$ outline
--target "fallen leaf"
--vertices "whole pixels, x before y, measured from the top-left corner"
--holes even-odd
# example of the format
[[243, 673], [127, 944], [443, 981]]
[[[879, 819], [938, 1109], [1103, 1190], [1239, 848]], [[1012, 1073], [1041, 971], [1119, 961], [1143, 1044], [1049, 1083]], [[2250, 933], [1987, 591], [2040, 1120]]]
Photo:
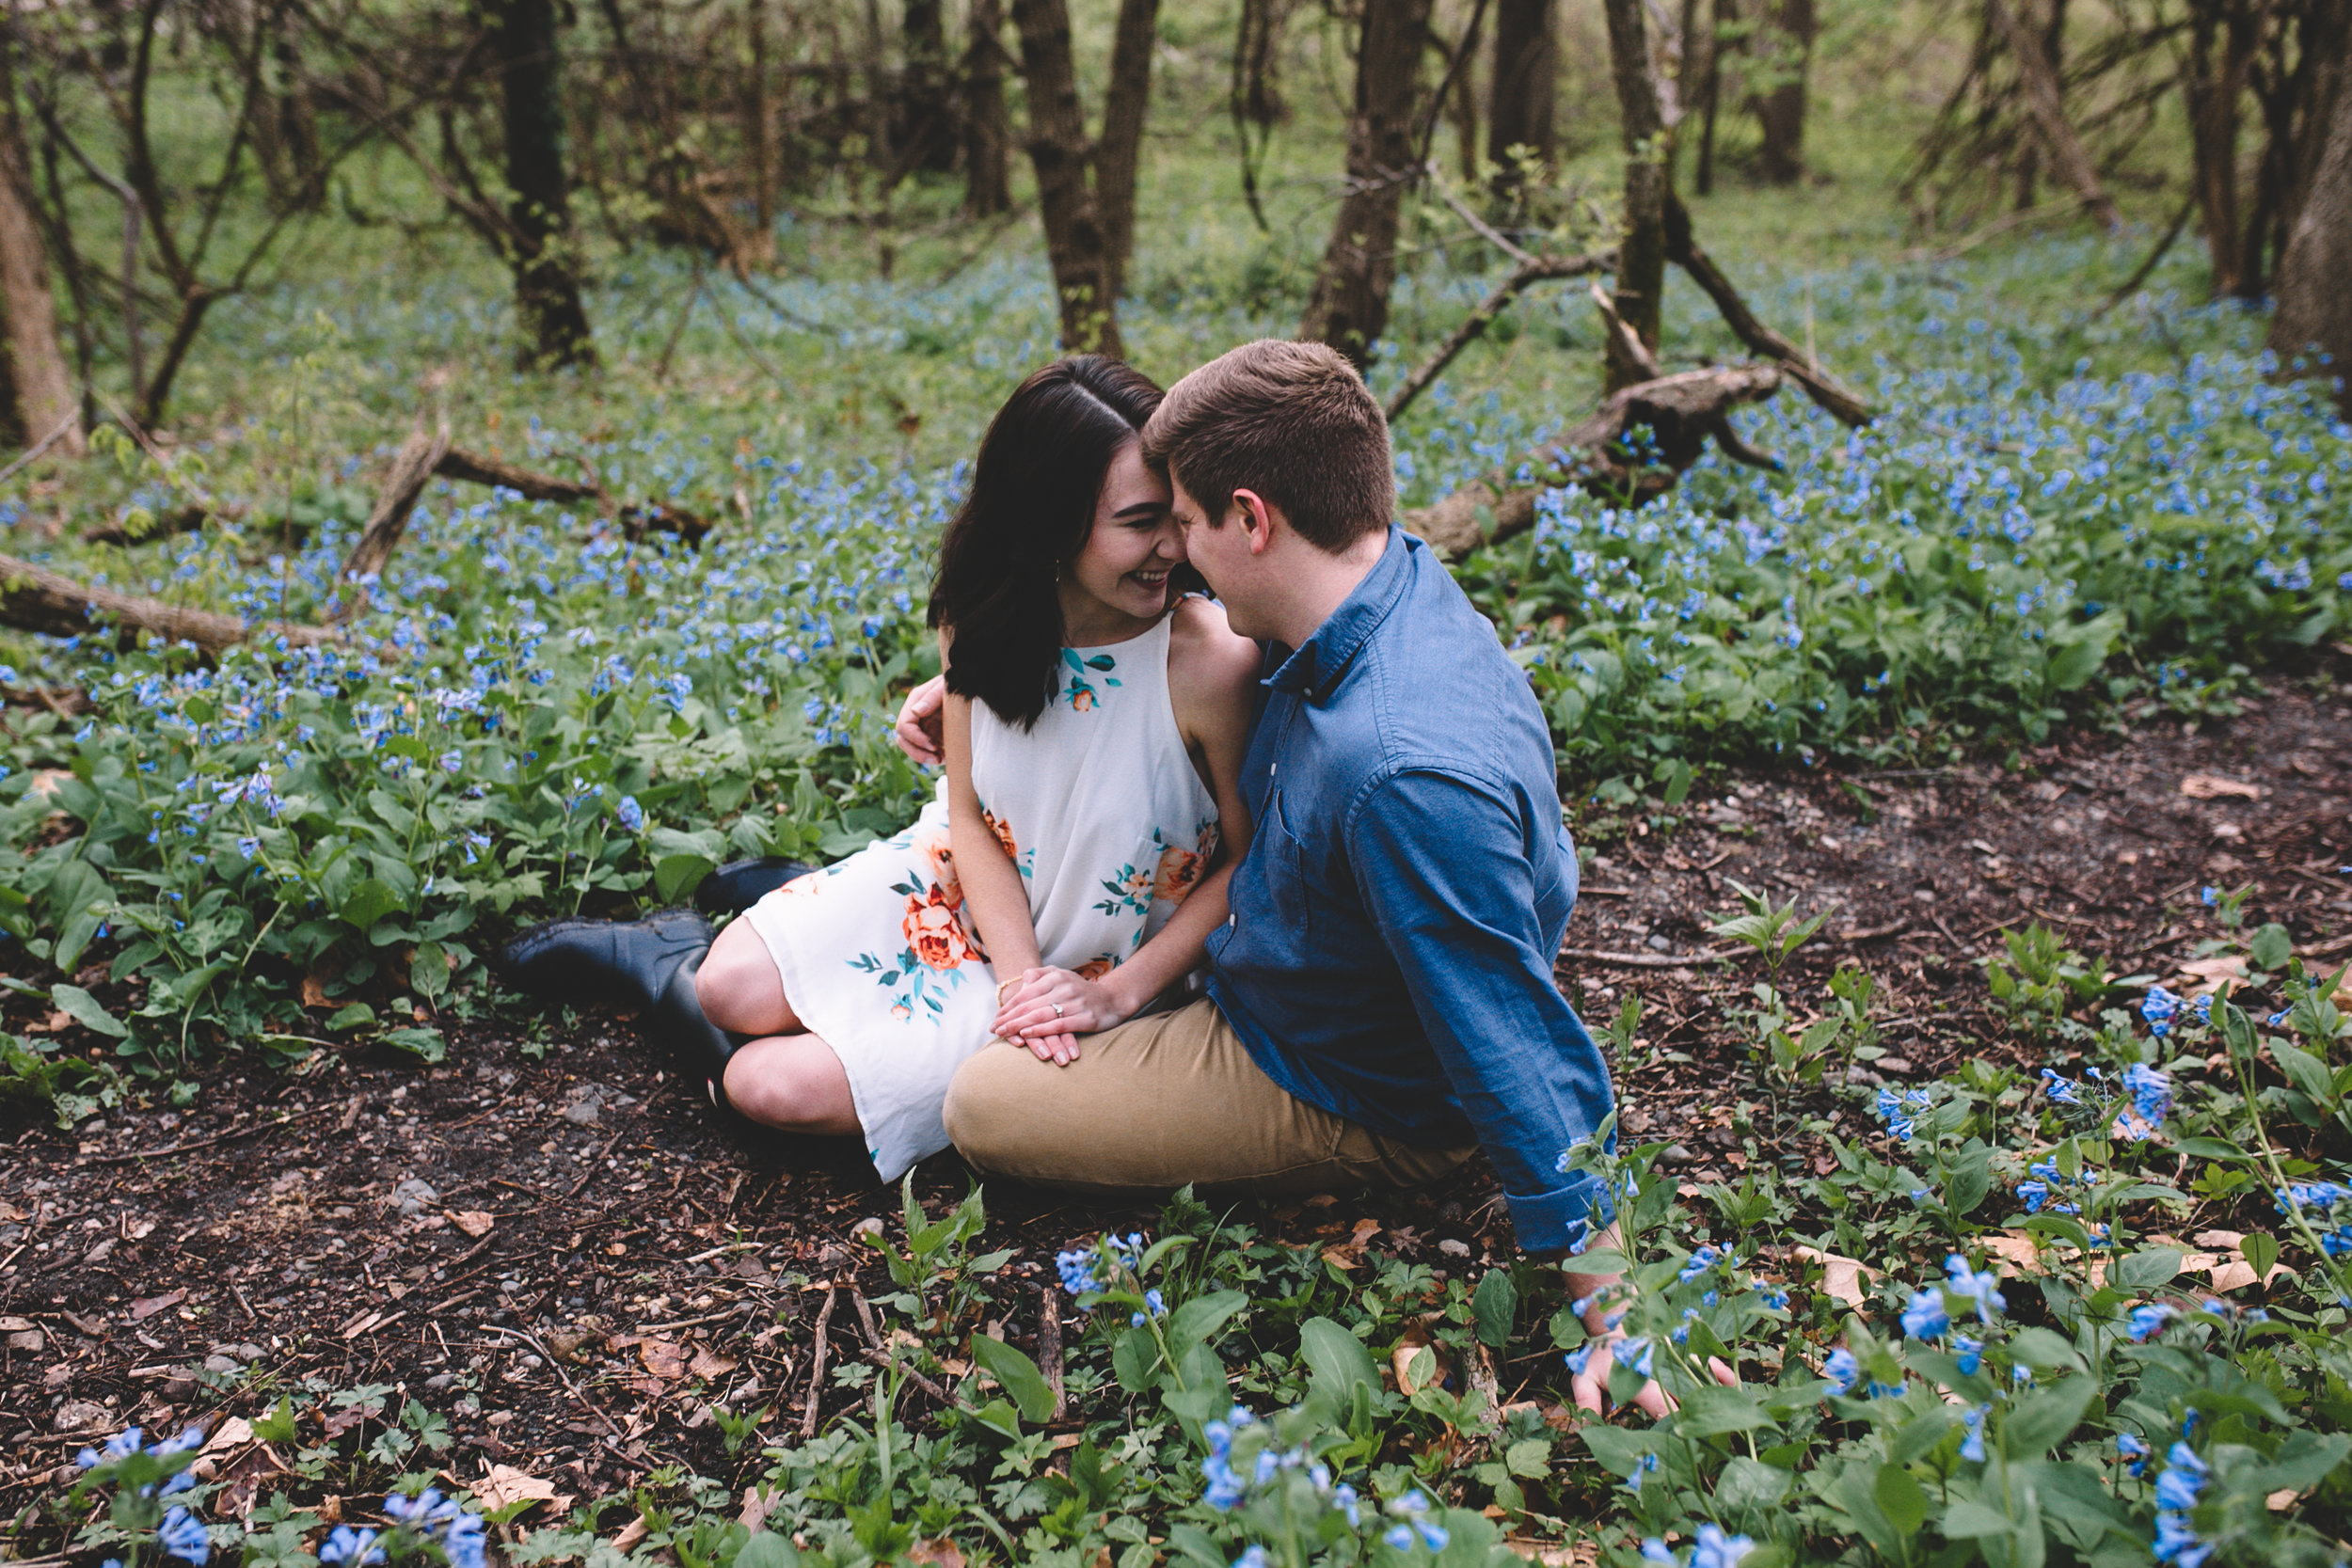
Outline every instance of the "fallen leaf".
[[2296, 1488], [2282, 1488], [2267, 1494], [2265, 1500], [2266, 1509], [2272, 1512], [2282, 1512], [2292, 1507], [2300, 1495]]
[[472, 1489], [476, 1500], [487, 1509], [498, 1510], [518, 1502], [548, 1502], [553, 1513], [560, 1514], [567, 1509], [572, 1499], [567, 1496], [560, 1496], [551, 1481], [533, 1477], [516, 1467], [496, 1464], [489, 1465], [485, 1480], [473, 1484]]
[[761, 1528], [766, 1518], [781, 1498], [781, 1493], [770, 1488], [754, 1487], [745, 1489], [738, 1521], [755, 1533]]
[[212, 1453], [240, 1447], [254, 1440], [254, 1431], [250, 1423], [242, 1418], [230, 1417], [215, 1431], [203, 1446], [202, 1452]]
[[2261, 787], [2249, 783], [2212, 774], [2193, 773], [2183, 778], [2179, 786], [2180, 794], [2191, 799], [2207, 800], [2233, 798], [2253, 800], [2261, 799], [2264, 792]]
[[43, 1334], [38, 1329], [27, 1328], [8, 1333], [0, 1340], [10, 1350], [38, 1354], [44, 1347], [45, 1341]]
[[1823, 1267], [1822, 1291], [1859, 1313], [1868, 1305], [1864, 1285], [1880, 1277], [1878, 1272], [1868, 1268], [1857, 1259], [1802, 1245], [1793, 1248], [1794, 1256], [1802, 1259], [1820, 1262]]
[[739, 1364], [737, 1359], [724, 1356], [707, 1347], [698, 1349], [688, 1368], [689, 1372], [695, 1377], [709, 1381], [718, 1379], [732, 1371]]
[[495, 1215], [487, 1212], [478, 1211], [445, 1211], [446, 1217], [469, 1238], [479, 1238], [488, 1234], [495, 1222]]
[[37, 1326], [33, 1321], [20, 1316], [0, 1315], [0, 1332], [11, 1333], [31, 1330]]
[[2012, 1277], [2022, 1275], [2038, 1275], [2045, 1272], [2041, 1263], [2038, 1246], [2030, 1234], [2021, 1230], [2007, 1230], [1979, 1237], [1988, 1251], [2003, 1260], [2001, 1274]]
[[[1391, 1351], [1392, 1368], [1398, 1389], [1408, 1397], [1429, 1383], [1443, 1384], [1447, 1378], [1442, 1355], [1436, 1351], [1425, 1329], [1416, 1324], [1406, 1329]], [[1428, 1350], [1435, 1369], [1426, 1380], [1414, 1377], [1411, 1369], [1418, 1355]]]
[[903, 1553], [906, 1562], [928, 1565], [931, 1568], [965, 1568], [965, 1560], [960, 1549], [950, 1538], [942, 1537], [917, 1541]]
[[182, 1289], [155, 1297], [135, 1299], [130, 1304], [129, 1316], [134, 1323], [141, 1322], [185, 1300], [188, 1293], [186, 1290]]
[[2184, 962], [2178, 968], [2178, 975], [2190, 982], [2186, 989], [2191, 995], [2217, 991], [2224, 981], [2243, 981], [2247, 974], [2247, 957], [2242, 954], [2218, 956]]
[[678, 1379], [686, 1374], [687, 1367], [683, 1347], [672, 1342], [656, 1339], [646, 1339], [638, 1347], [640, 1358], [647, 1372], [666, 1380]]
[[615, 1550], [624, 1553], [628, 1552], [644, 1541], [649, 1533], [649, 1527], [642, 1513], [613, 1538], [612, 1544]]
[[305, 1007], [323, 1007], [329, 1005], [323, 977], [315, 974], [306, 974], [302, 979], [300, 989], [301, 1005]]
[[2228, 1230], [2213, 1229], [2198, 1232], [2192, 1240], [2199, 1245], [2234, 1251], [2239, 1247], [2244, 1238], [2243, 1233]]

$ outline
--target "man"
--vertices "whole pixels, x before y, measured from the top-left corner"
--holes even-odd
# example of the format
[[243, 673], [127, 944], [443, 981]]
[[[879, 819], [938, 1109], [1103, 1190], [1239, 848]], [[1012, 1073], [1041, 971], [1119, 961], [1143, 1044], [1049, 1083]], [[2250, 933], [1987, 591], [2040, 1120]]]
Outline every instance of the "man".
[[[1610, 1221], [1607, 1199], [1589, 1177], [1559, 1174], [1560, 1153], [1598, 1128], [1613, 1103], [1604, 1059], [1552, 980], [1550, 966], [1577, 893], [1577, 860], [1562, 821], [1548, 729], [1527, 681], [1432, 551], [1393, 526], [1393, 467], [1383, 413], [1348, 362], [1322, 344], [1263, 341], [1233, 350], [1179, 381], [1143, 432], [1146, 460], [1168, 472], [1188, 554], [1240, 632], [1266, 644], [1266, 698], [1243, 773], [1255, 832], [1230, 885], [1231, 919], [1210, 938], [1206, 998], [1098, 1033], [1066, 1067], [1010, 1047], [986, 1049], [958, 1070], [945, 1106], [946, 1131], [971, 1165], [1034, 1183], [1138, 1196], [1177, 1187], [1304, 1191], [1357, 1180], [1403, 1185], [1442, 1174], [1483, 1146], [1497, 1170], [1523, 1248], [1560, 1259]], [[1581, 1402], [1597, 1407], [1610, 1370], [1605, 1350], [1577, 1381]], [[919, 691], [900, 719], [911, 753], [925, 756]], [[1588, 1298], [1604, 1280], [1570, 1274], [1573, 1293]]]

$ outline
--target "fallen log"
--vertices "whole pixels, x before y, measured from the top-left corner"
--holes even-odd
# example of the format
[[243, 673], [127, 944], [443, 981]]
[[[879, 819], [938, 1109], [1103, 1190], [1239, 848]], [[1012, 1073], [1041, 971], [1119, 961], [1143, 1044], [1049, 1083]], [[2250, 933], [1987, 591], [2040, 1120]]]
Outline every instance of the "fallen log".
[[[1534, 483], [1517, 482], [1518, 465], [1502, 467], [1427, 507], [1408, 510], [1403, 524], [1450, 560], [1527, 531], [1534, 522], [1537, 500], [1545, 492], [1573, 483], [1592, 491], [1615, 494], [1636, 506], [1672, 487], [1700, 455], [1710, 436], [1737, 460], [1772, 467], [1778, 464], [1749, 448], [1732, 432], [1726, 418], [1731, 407], [1772, 397], [1782, 383], [1784, 367], [1767, 362], [1682, 372], [1630, 385], [1610, 395], [1596, 412], [1565, 435], [1527, 454]], [[1625, 442], [1629, 433], [1646, 426], [1651, 441], [1638, 452]]]
[[596, 481], [568, 480], [527, 469], [463, 449], [450, 447], [438, 459], [433, 471], [442, 478], [510, 489], [529, 499], [561, 503], [594, 502], [600, 513], [613, 518], [632, 540], [649, 531], [667, 531], [697, 546], [716, 524], [689, 510], [660, 502], [619, 503]]
[[208, 657], [216, 657], [229, 646], [258, 637], [284, 636], [292, 646], [309, 646], [333, 638], [334, 628], [288, 623], [250, 624], [236, 616], [185, 607], [80, 583], [14, 556], [0, 555], [0, 623], [23, 630], [69, 637], [89, 633], [95, 621], [110, 622], [126, 631], [151, 633], [168, 642], [183, 641], [193, 643]]
[[1735, 335], [1753, 352], [1774, 360], [1824, 410], [1851, 428], [1869, 424], [1875, 414], [1859, 395], [1838, 383], [1790, 341], [1757, 319], [1731, 282], [1696, 241], [1690, 214], [1679, 199], [1669, 195], [1665, 217], [1667, 256], [1708, 293]]
[[401, 446], [360, 536], [347, 556], [337, 580], [350, 586], [327, 618], [332, 625], [346, 625], [364, 610], [369, 597], [367, 583], [379, 575], [398, 545], [423, 489], [450, 449], [450, 429], [445, 420], [429, 432], [421, 425]]

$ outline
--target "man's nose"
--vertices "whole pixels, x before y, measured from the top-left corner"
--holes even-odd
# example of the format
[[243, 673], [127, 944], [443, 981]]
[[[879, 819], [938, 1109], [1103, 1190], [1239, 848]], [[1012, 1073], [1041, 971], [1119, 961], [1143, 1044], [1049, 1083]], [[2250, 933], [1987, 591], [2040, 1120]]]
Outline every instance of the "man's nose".
[[1173, 562], [1183, 562], [1189, 560], [1185, 531], [1183, 526], [1171, 521], [1162, 529], [1154, 551], [1161, 559]]

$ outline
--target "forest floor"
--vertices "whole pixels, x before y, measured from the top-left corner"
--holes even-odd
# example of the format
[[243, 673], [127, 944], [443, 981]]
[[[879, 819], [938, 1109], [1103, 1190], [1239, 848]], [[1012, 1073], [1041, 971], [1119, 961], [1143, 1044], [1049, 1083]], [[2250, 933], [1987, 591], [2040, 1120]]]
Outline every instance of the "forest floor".
[[[326, 1424], [393, 1420], [405, 1395], [448, 1418], [445, 1472], [467, 1484], [505, 1465], [584, 1499], [610, 1496], [662, 1464], [725, 1479], [756, 1460], [724, 1453], [714, 1401], [741, 1415], [771, 1407], [765, 1439], [800, 1432], [815, 1383], [827, 1416], [865, 1396], [812, 1372], [813, 1323], [831, 1300], [829, 1354], [835, 1369], [879, 1355], [864, 1305], [893, 1288], [862, 1231], [898, 1237], [898, 1198], [832, 1153], [728, 1132], [618, 1017], [595, 1013], [569, 1032], [534, 1019], [454, 1026], [444, 1065], [324, 1053], [299, 1074], [221, 1077], [187, 1113], [108, 1116], [69, 1133], [32, 1118], [0, 1128], [0, 1519], [13, 1515], [87, 1441], [121, 1427], [260, 1416], [288, 1386], [361, 1391]], [[2012, 772], [1984, 765], [1906, 773], [1739, 772], [1687, 804], [1678, 829], [1613, 838], [1590, 864], [1559, 973], [1597, 1032], [1632, 987], [1647, 1006], [1621, 1091], [1629, 1133], [1674, 1144], [1664, 1160], [1687, 1182], [1732, 1180], [1753, 1160], [1796, 1171], [1823, 1158], [1817, 1140], [1757, 1140], [1734, 1125], [1759, 1080], [1731, 1017], [1761, 973], [1754, 958], [1715, 962], [1707, 922], [1736, 906], [1733, 879], [1831, 918], [1785, 979], [1802, 1012], [1840, 961], [1869, 968], [1886, 1056], [1849, 1074], [1853, 1081], [1929, 1077], [1973, 1054], [2031, 1062], [2037, 1052], [1990, 1016], [1979, 959], [1999, 950], [2000, 930], [2037, 919], [2114, 970], [2175, 983], [2217, 929], [2197, 889], [2251, 883], [2248, 922], [2281, 921], [2311, 959], [2352, 953], [2352, 653], [2314, 679], [2272, 681], [2237, 717], [2197, 724], [2153, 717], [2128, 736], [2084, 730], [2026, 753]], [[1233, 1218], [1355, 1267], [1366, 1245], [1455, 1270], [1511, 1253], [1510, 1223], [1483, 1162], [1432, 1191], [1243, 1206]], [[989, 1245], [1013, 1248], [1005, 1338], [1036, 1346], [1058, 1246], [1148, 1216], [1003, 1186], [989, 1190]], [[236, 1459], [225, 1512], [272, 1488], [286, 1455], [260, 1443]], [[951, 1153], [923, 1166], [915, 1186], [934, 1212], [968, 1189]], [[1807, 1113], [1858, 1133], [1852, 1101], [1821, 1089]]]

